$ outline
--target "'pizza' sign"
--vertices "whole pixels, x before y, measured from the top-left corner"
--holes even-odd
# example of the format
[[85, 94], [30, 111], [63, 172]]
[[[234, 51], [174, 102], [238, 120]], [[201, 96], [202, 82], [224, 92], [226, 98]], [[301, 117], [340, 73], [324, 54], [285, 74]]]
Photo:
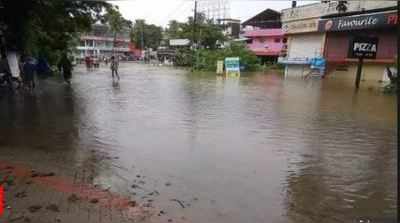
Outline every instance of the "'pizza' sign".
[[377, 52], [378, 48], [378, 38], [374, 37], [354, 37], [354, 39], [350, 42], [349, 57], [352, 58], [358, 58], [375, 59], [376, 57]]

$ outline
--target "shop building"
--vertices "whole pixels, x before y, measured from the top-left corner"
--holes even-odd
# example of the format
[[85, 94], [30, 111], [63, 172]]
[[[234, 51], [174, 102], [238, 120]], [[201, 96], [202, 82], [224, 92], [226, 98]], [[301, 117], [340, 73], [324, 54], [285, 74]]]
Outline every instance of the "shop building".
[[235, 39], [239, 38], [240, 30], [240, 25], [241, 21], [237, 19], [218, 19], [217, 22], [218, 25], [222, 28], [224, 35], [230, 39]]
[[373, 37], [378, 39], [378, 46], [376, 55], [376, 59], [369, 59], [364, 60], [364, 68], [362, 74], [362, 79], [376, 82], [387, 81], [386, 68], [390, 68], [394, 66], [395, 60], [397, 56], [397, 31], [396, 27], [398, 23], [398, 17], [396, 7], [389, 7], [385, 8], [342, 14], [335, 14], [322, 17], [319, 23], [319, 31], [326, 35], [323, 55], [328, 64], [328, 75], [341, 76], [346, 75], [353, 79], [357, 68], [357, 59], [349, 58], [349, 47], [352, 40], [356, 37]]
[[[338, 14], [337, 7], [339, 2], [335, 1], [336, 2], [316, 3], [282, 10], [281, 17], [283, 33], [287, 39], [287, 43], [283, 47], [283, 51], [281, 56], [278, 60], [280, 63], [285, 64], [285, 76], [302, 76], [310, 72], [310, 63], [311, 59], [317, 57], [325, 55], [325, 45], [327, 33], [319, 31], [319, 22], [321, 17], [329, 15], [335, 14], [339, 17], [344, 15], [342, 14]], [[347, 13], [358, 13], [358, 12], [385, 8], [395, 6], [397, 3], [393, 1], [348, 1], [347, 8]], [[348, 48], [346, 45], [346, 51]]]
[[137, 49], [130, 39], [129, 34], [129, 30], [127, 29], [121, 33], [117, 34], [114, 46], [114, 35], [108, 26], [100, 24], [96, 24], [92, 26], [92, 31], [88, 33], [82, 34], [80, 37], [80, 44], [76, 48], [75, 53], [77, 58], [83, 58], [87, 56], [102, 57], [109, 57], [113, 54], [121, 56], [141, 56], [141, 50]]

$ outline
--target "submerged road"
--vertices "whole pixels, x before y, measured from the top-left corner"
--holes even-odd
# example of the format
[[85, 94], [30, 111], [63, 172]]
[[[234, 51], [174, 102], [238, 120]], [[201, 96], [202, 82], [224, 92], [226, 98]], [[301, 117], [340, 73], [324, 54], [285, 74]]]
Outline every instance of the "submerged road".
[[246, 222], [309, 223], [352, 222], [360, 218], [368, 218], [380, 222], [396, 222], [396, 98], [368, 88], [368, 83], [363, 83], [359, 93], [353, 90], [353, 81], [339, 78], [306, 81], [295, 78], [284, 79], [281, 75], [272, 73], [244, 75], [240, 78], [224, 78], [209, 74], [193, 74], [177, 69], [136, 64], [120, 64], [121, 81], [113, 84], [109, 70], [105, 67], [89, 72], [82, 67], [76, 67], [70, 88], [57, 79], [40, 80], [34, 93], [7, 94], [3, 89], [0, 99], [0, 175], [6, 188], [6, 212], [0, 222], [20, 221], [43, 222], [196, 222], [241, 223]]

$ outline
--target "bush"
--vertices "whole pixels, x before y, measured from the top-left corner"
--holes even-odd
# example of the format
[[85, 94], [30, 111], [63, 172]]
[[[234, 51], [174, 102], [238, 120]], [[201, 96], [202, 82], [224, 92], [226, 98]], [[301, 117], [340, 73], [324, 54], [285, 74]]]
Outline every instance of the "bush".
[[182, 66], [186, 67], [189, 66], [193, 66], [193, 60], [194, 62], [193, 56], [194, 52], [192, 50], [188, 49], [179, 49], [176, 54], [175, 61], [174, 60], [174, 65], [178, 66]]
[[240, 64], [244, 71], [254, 71], [260, 69], [260, 62], [255, 54], [248, 50], [248, 49], [244, 44], [238, 43], [232, 43], [229, 47], [222, 49], [211, 50], [205, 49], [201, 49], [196, 52], [194, 57], [194, 69], [202, 71], [215, 71], [217, 68], [217, 60], [223, 60], [227, 57], [240, 57]]

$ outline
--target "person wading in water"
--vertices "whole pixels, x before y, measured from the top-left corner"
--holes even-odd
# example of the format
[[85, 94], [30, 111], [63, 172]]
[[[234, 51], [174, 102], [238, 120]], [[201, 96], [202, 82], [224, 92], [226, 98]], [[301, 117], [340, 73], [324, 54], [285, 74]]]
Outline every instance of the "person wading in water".
[[114, 75], [116, 75], [119, 81], [120, 79], [118, 72], [118, 69], [119, 63], [117, 59], [113, 56], [112, 55], [111, 60], [110, 66], [112, 73], [112, 77], [114, 81]]
[[58, 68], [60, 72], [62, 71], [64, 79], [65, 82], [70, 85], [71, 84], [72, 68], [72, 64], [70, 60], [68, 59], [67, 54], [68, 53], [63, 53], [61, 58], [58, 64]]

